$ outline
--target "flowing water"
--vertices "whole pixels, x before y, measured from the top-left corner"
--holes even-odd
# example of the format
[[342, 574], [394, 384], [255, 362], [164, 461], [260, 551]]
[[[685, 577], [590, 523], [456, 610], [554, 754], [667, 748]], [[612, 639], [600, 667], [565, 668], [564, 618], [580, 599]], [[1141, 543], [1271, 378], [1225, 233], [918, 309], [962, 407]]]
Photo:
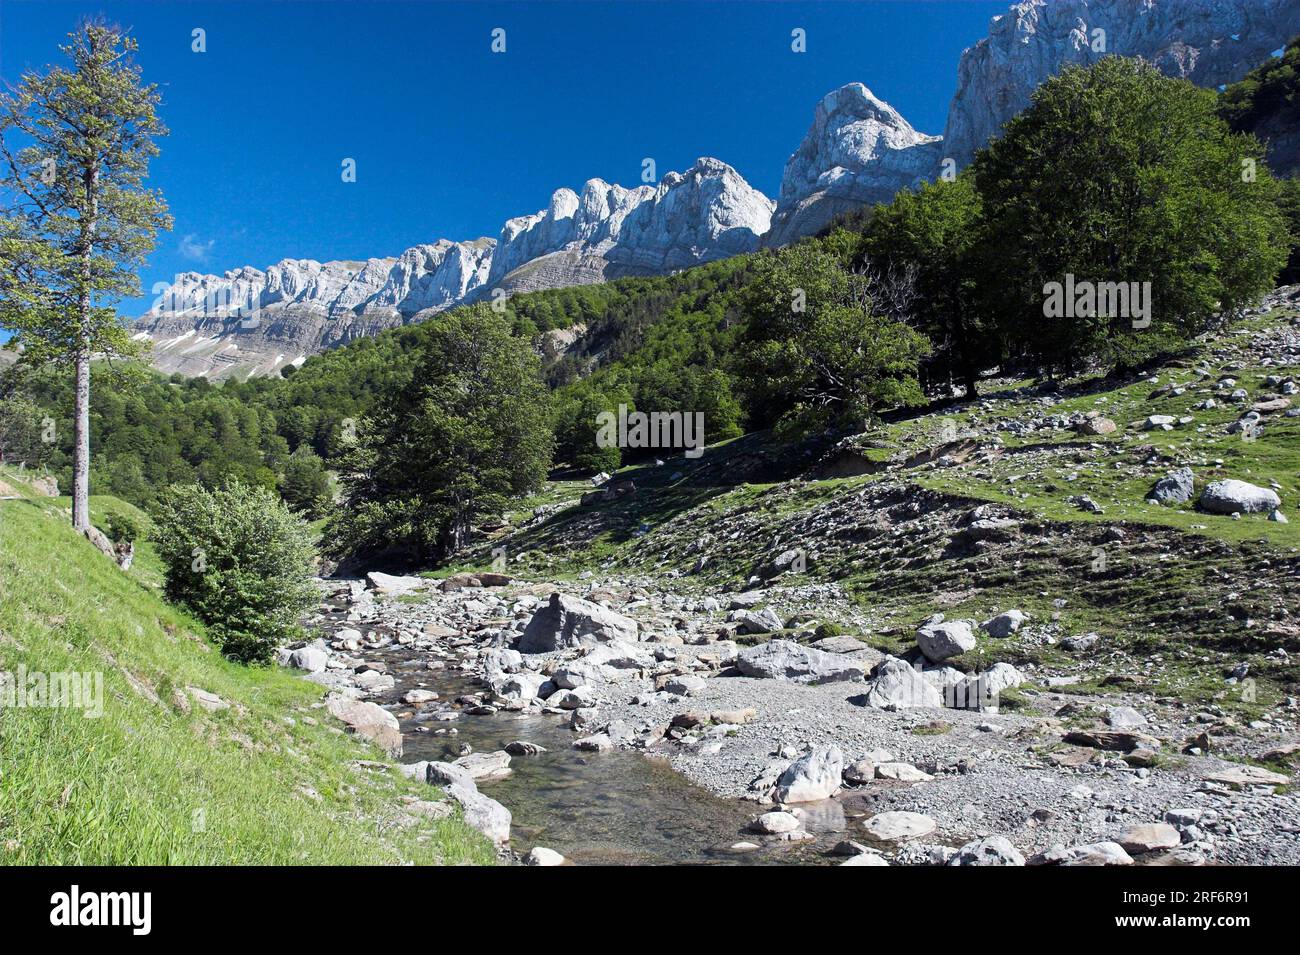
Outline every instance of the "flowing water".
[[[505, 805], [513, 815], [511, 846], [522, 855], [537, 844], [550, 848], [579, 864], [665, 864], [674, 863], [813, 864], [840, 861], [826, 856], [826, 848], [843, 837], [844, 815], [836, 801], [809, 807], [814, 819], [808, 824], [818, 840], [808, 843], [779, 843], [744, 852], [729, 848], [737, 842], [762, 843], [763, 839], [743, 830], [762, 808], [755, 803], [721, 798], [690, 782], [661, 759], [634, 752], [585, 753], [571, 748], [576, 735], [555, 716], [523, 716], [505, 711], [489, 716], [464, 716], [450, 723], [402, 720], [405, 761], [456, 759], [459, 745], [469, 743], [476, 752], [499, 751], [515, 739], [540, 744], [547, 752], [534, 756], [512, 756], [510, 775], [504, 779], [479, 781], [480, 790]], [[397, 679], [397, 696], [419, 683], [449, 700], [480, 687], [456, 675], [424, 670], [419, 663], [389, 656], [389, 670]], [[419, 728], [454, 727], [459, 731], [457, 736], [436, 736]]]

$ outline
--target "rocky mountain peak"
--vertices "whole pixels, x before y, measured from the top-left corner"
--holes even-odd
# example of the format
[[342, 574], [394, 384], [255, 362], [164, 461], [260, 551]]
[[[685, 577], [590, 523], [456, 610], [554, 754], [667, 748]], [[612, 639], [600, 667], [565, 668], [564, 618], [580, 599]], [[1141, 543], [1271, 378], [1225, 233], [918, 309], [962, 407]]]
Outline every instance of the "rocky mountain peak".
[[989, 35], [966, 50], [960, 59], [957, 89], [951, 104], [944, 139], [944, 154], [963, 166], [1014, 116], [1029, 104], [1031, 94], [1040, 83], [1069, 65], [1089, 64], [1108, 54], [1143, 57], [1165, 73], [1208, 87], [1234, 82], [1300, 31], [1300, 0], [1022, 0], [991, 21]]
[[764, 244], [778, 246], [818, 231], [839, 213], [867, 204], [888, 200], [900, 189], [914, 187], [931, 175], [939, 158], [940, 138], [916, 131], [897, 110], [878, 98], [863, 83], [850, 83], [826, 95], [816, 106], [811, 127], [786, 164], [777, 211]]

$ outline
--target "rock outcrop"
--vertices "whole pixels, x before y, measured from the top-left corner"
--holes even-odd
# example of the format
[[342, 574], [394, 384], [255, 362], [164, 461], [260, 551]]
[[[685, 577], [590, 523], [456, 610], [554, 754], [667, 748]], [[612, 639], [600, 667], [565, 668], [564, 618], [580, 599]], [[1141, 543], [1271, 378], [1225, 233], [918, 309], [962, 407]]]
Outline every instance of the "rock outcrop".
[[898, 190], [915, 187], [932, 176], [943, 153], [940, 137], [919, 133], [893, 107], [874, 96], [863, 83], [851, 83], [826, 95], [815, 109], [813, 122], [802, 142], [786, 163], [780, 196], [770, 231], [763, 237], [765, 246], [780, 246], [817, 232], [839, 214], [872, 203], [889, 201]]
[[284, 260], [264, 270], [246, 266], [217, 276], [185, 272], [159, 294], [150, 313], [137, 321], [135, 339], [153, 342], [153, 363], [162, 370], [219, 378], [237, 374], [276, 374], [287, 365], [299, 365], [311, 354], [412, 321], [420, 321], [455, 305], [490, 298], [497, 289], [507, 293], [594, 283], [618, 277], [662, 274], [756, 249], [769, 226], [774, 204], [723, 161], [703, 157], [684, 173], [668, 172], [658, 184], [628, 189], [593, 178], [579, 194], [569, 189], [556, 190], [546, 210], [506, 221], [498, 239], [485, 238], [464, 242], [443, 240], [405, 250], [399, 257], [352, 261]]
[[963, 167], [1013, 117], [1029, 104], [1031, 94], [1038, 85], [1071, 64], [1089, 65], [1108, 54], [1144, 58], [1166, 73], [1210, 88], [1238, 80], [1300, 30], [1300, 0], [1024, 0], [991, 21], [989, 34], [964, 52], [959, 65], [957, 89], [950, 106], [942, 153]]

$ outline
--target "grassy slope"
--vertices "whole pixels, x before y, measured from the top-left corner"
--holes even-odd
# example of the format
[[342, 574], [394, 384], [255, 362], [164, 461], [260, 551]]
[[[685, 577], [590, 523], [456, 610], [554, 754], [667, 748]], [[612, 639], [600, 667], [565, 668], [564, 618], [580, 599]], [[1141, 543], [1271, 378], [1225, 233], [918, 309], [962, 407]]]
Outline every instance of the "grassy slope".
[[[488, 863], [494, 856], [487, 842], [456, 819], [433, 820], [403, 812], [403, 793], [435, 798], [391, 768], [358, 765], [356, 760], [381, 760], [377, 750], [341, 733], [319, 706], [322, 690], [278, 668], [248, 669], [222, 659], [205, 640], [201, 625], [159, 600], [154, 588], [161, 568], [146, 544], [127, 576], [68, 527], [59, 500], [29, 498], [0, 502], [0, 670], [103, 672], [105, 714], [97, 719], [63, 708], [0, 708], [0, 861], [23, 864], [281, 864]], [[202, 687], [234, 705], [218, 712], [176, 706], [173, 694], [187, 686]], [[130, 506], [110, 498], [95, 498], [91, 515]], [[0, 476], [16, 487], [13, 472]]]

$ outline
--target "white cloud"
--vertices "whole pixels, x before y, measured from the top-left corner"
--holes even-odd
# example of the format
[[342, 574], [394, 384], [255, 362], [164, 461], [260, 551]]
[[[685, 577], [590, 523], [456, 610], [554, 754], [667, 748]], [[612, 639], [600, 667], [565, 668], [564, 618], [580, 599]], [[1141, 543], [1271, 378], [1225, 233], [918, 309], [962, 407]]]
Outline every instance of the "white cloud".
[[180, 241], [179, 249], [181, 256], [194, 261], [202, 262], [207, 260], [216, 240], [209, 240], [205, 242], [200, 241], [195, 234], [186, 234]]

